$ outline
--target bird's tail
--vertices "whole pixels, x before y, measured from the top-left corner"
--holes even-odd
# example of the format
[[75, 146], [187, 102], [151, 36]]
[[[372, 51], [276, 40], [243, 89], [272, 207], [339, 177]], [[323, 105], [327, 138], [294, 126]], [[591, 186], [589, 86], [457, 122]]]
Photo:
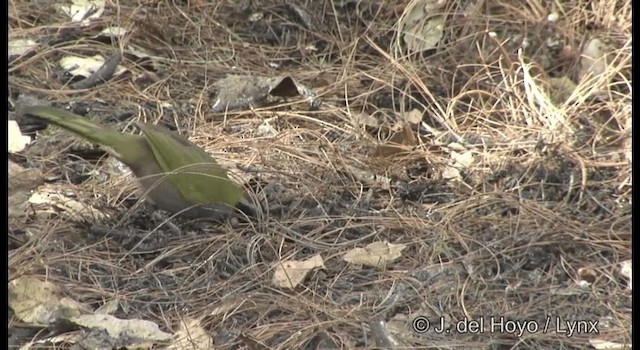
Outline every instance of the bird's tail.
[[136, 136], [128, 134], [124, 134], [111, 127], [94, 122], [76, 114], [57, 108], [46, 106], [28, 106], [20, 109], [20, 112], [25, 115], [29, 115], [48, 122], [72, 132], [89, 141], [97, 144], [115, 149], [119, 148], [119, 145], [125, 144], [132, 138], [136, 138]]

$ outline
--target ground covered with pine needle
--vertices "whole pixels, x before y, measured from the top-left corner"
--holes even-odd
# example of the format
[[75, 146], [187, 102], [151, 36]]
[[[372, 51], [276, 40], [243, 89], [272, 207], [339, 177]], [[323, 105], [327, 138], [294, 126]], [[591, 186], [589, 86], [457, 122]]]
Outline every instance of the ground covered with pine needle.
[[[160, 216], [141, 198], [132, 175], [100, 149], [54, 127], [28, 125], [10, 108], [9, 115], [34, 142], [8, 157], [24, 171], [36, 172], [37, 183], [9, 212], [9, 286], [27, 278], [47, 283], [90, 315], [110, 305], [108, 314], [121, 320], [149, 320], [173, 338], [153, 344], [180, 349], [598, 349], [604, 341], [631, 348], [631, 282], [626, 271], [631, 252], [631, 6], [627, 1], [532, 1], [519, 5], [509, 1], [272, 1], [107, 1], [102, 12], [85, 22], [74, 22], [51, 3], [14, 0], [9, 1], [9, 43], [32, 38], [35, 48], [9, 57], [9, 102], [38, 101], [65, 108], [131, 133], [133, 120], [164, 125], [211, 153], [263, 208], [254, 218], [235, 217], [222, 223], [196, 222]], [[121, 337], [96, 337], [95, 328], [70, 323], [28, 321], [11, 301], [8, 322], [11, 345], [41, 347], [134, 347]], [[290, 79], [312, 93], [313, 103], [304, 95], [267, 96], [239, 108], [213, 108], [229, 75]], [[79, 89], [60, 60], [69, 56], [106, 58], [121, 52], [120, 68], [108, 81]], [[283, 286], [274, 279], [291, 261], [317, 260], [300, 281]], [[384, 244], [379, 264], [349, 263], [346, 253], [376, 242]], [[71, 199], [75, 206], [26, 200], [30, 195]], [[99, 35], [104, 29], [117, 27], [127, 32], [119, 37]], [[434, 43], [413, 42], [410, 35], [437, 37]], [[80, 335], [58, 342], [52, 335]], [[53, 312], [50, 320], [65, 318]]]

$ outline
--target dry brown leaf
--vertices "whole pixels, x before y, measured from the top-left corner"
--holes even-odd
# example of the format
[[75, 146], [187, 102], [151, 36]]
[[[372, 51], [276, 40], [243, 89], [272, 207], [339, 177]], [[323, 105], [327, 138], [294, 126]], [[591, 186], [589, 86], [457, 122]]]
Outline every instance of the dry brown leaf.
[[474, 162], [474, 158], [475, 158], [472, 151], [467, 150], [467, 151], [460, 153], [453, 151], [451, 153], [451, 157], [453, 161], [453, 166], [460, 169], [468, 169]]
[[195, 8], [201, 7], [206, 5], [205, 1], [203, 0], [189, 0], [188, 3], [189, 6]]
[[[106, 61], [105, 58], [100, 55], [96, 55], [92, 57], [82, 57], [69, 55], [62, 58], [59, 63], [60, 65], [65, 71], [74, 76], [83, 77], [87, 78], [103, 67]], [[125, 67], [118, 65], [112, 76], [117, 76], [127, 71]]]
[[8, 56], [9, 58], [17, 56], [21, 56], [33, 51], [38, 48], [39, 44], [35, 40], [31, 39], [11, 39], [10, 37], [8, 45]]
[[622, 262], [621, 261], [620, 273], [628, 279], [628, 289], [632, 291], [632, 260], [626, 260]]
[[107, 27], [102, 30], [95, 38], [105, 37], [116, 38], [122, 38], [130, 32], [130, 30], [126, 28], [117, 26], [110, 26], [112, 27]]
[[376, 267], [382, 267], [402, 256], [401, 253], [407, 246], [403, 244], [392, 244], [386, 241], [380, 241], [368, 244], [365, 248], [355, 248], [346, 253], [342, 260], [352, 264]]
[[274, 118], [269, 118], [262, 121], [262, 123], [258, 126], [257, 130], [257, 134], [261, 137], [273, 137], [277, 135], [278, 131], [272, 126], [270, 122], [273, 121], [277, 121], [277, 117], [272, 117]]
[[400, 131], [395, 133], [388, 141], [383, 144], [379, 144], [374, 155], [376, 157], [388, 158], [393, 156], [400, 157], [409, 153], [413, 147], [417, 145], [417, 139], [411, 126], [406, 122], [404, 121]]
[[[131, 348], [150, 348], [153, 344], [171, 339], [172, 334], [161, 331], [157, 324], [149, 321], [137, 319], [125, 320], [127, 319], [120, 319], [110, 315], [100, 314], [87, 314], [69, 318], [69, 321], [83, 328], [92, 330], [95, 332], [87, 332], [82, 342], [94, 346], [101, 344], [118, 348], [124, 347]], [[95, 338], [91, 339], [92, 335]]]
[[[81, 331], [73, 331], [62, 334], [56, 335], [54, 336], [36, 340], [23, 345], [19, 350], [27, 350], [32, 348], [39, 349], [46, 348], [46, 345], [57, 344], [76, 344], [82, 339], [83, 335]], [[37, 344], [46, 344], [45, 346], [33, 347]], [[97, 350], [102, 350], [100, 349], [94, 349]]]
[[347, 165], [347, 171], [356, 179], [364, 184], [373, 187], [377, 187], [385, 189], [389, 189], [391, 185], [391, 179], [383, 175], [379, 175], [367, 170], [362, 169]]
[[8, 152], [13, 153], [18, 152], [24, 149], [31, 141], [31, 137], [22, 134], [20, 128], [15, 120], [8, 120]]
[[441, 173], [441, 177], [442, 179], [453, 180], [461, 180], [462, 176], [459, 169], [453, 166], [446, 165], [442, 167]]
[[290, 260], [290, 261], [279, 262], [274, 265], [275, 270], [272, 281], [275, 286], [292, 289], [302, 282], [309, 272], [316, 268], [324, 268], [324, 261], [320, 255], [315, 255], [308, 259], [303, 261]]
[[9, 160], [8, 163], [8, 174], [9, 180], [8, 184], [9, 194], [10, 195], [15, 191], [29, 191], [36, 188], [44, 183], [44, 180], [42, 176], [42, 172], [38, 169], [27, 169]]
[[239, 75], [230, 75], [214, 83], [217, 92], [217, 96], [216, 100], [211, 107], [213, 111], [218, 112], [229, 110], [233, 110], [251, 107], [257, 107], [263, 104], [269, 96], [288, 97], [301, 96], [308, 100], [311, 107], [319, 107], [320, 101], [313, 91], [289, 76], [280, 77], [247, 76]]
[[362, 113], [353, 113], [352, 115], [352, 119], [355, 123], [356, 125], [360, 126], [375, 127], [379, 127], [381, 123], [380, 122], [379, 120], [368, 113], [360, 112]]
[[580, 69], [578, 73], [578, 81], [581, 81], [588, 75], [594, 76], [602, 74], [606, 72], [608, 64], [606, 60], [607, 49], [605, 44], [599, 39], [596, 38], [589, 41], [583, 48], [580, 63]]
[[108, 217], [109, 215], [88, 205], [66, 196], [44, 185], [39, 191], [32, 194], [28, 201], [32, 205], [32, 209], [36, 214], [46, 216], [52, 213], [52, 208], [56, 208], [56, 211], [60, 211], [74, 220], [90, 220], [103, 219]]
[[90, 19], [100, 17], [104, 11], [106, 0], [72, 0], [69, 2], [64, 2], [57, 5], [58, 9], [70, 17], [73, 22], [81, 22], [84, 24], [88, 24]]
[[589, 339], [589, 342], [594, 349], [599, 350], [623, 350], [630, 349], [632, 348], [630, 344], [612, 342], [607, 340], [595, 339]]
[[438, 0], [417, 0], [410, 3], [398, 23], [399, 33], [403, 40], [409, 53], [415, 53], [435, 48], [442, 38], [445, 19], [440, 10], [446, 3], [446, 1]]
[[39, 278], [31, 276], [24, 276], [11, 281], [8, 285], [9, 307], [11, 307], [17, 317], [23, 321], [30, 324], [43, 326], [50, 325], [62, 320], [66, 320], [72, 317], [80, 316], [86, 310], [82, 305], [68, 298], [63, 297], [58, 287], [53, 283], [41, 281]]
[[587, 267], [582, 267], [578, 268], [577, 272], [579, 279], [579, 283], [585, 283], [588, 285], [592, 284], [596, 281], [597, 277], [597, 273], [596, 272], [593, 268]]
[[167, 349], [184, 350], [213, 350], [213, 341], [208, 332], [203, 329], [199, 320], [188, 317], [180, 321], [180, 329], [173, 335], [170, 346], [168, 345]]
[[9, 160], [8, 163], [8, 176], [9, 180], [8, 185], [8, 213], [9, 217], [18, 217], [24, 215], [28, 204], [28, 200], [31, 195], [31, 191], [44, 183], [42, 172], [38, 169], [26, 169], [15, 163]]
[[413, 109], [403, 115], [403, 119], [410, 125], [413, 126], [421, 124], [423, 116], [424, 113], [421, 110], [417, 109]]
[[386, 323], [387, 332], [400, 342], [412, 342], [424, 335], [422, 332], [431, 331], [436, 327], [444, 329], [451, 327], [450, 317], [446, 313], [442, 314], [436, 313], [429, 307], [422, 309], [416, 309], [409, 313], [399, 313], [389, 319]]

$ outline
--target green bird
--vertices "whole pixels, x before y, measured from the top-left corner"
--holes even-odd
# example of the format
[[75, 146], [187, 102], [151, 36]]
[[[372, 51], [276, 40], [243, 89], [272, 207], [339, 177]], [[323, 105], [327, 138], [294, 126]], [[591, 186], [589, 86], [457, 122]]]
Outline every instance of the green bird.
[[223, 220], [236, 206], [248, 214], [256, 209], [246, 199], [242, 190], [230, 180], [227, 174], [208, 153], [185, 138], [162, 127], [143, 123], [135, 123], [141, 131], [140, 135], [122, 133], [111, 127], [94, 122], [75, 114], [57, 108], [45, 106], [21, 107], [20, 112], [37, 118], [58, 126], [102, 147], [110, 154], [129, 167], [139, 180], [140, 184], [146, 195], [158, 208], [190, 218], [207, 218], [218, 221]]

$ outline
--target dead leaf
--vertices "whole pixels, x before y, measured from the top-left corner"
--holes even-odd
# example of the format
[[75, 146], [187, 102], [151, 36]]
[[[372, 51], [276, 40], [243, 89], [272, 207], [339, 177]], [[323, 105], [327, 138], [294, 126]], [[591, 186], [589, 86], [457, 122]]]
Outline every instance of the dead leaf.
[[400, 19], [398, 25], [399, 29], [398, 31], [404, 42], [409, 53], [415, 53], [435, 48], [438, 44], [443, 36], [445, 17], [441, 14], [442, 8], [446, 3], [446, 1], [438, 0], [419, 0], [411, 2]]
[[9, 179], [8, 184], [9, 196], [16, 192], [23, 191], [31, 191], [44, 183], [44, 180], [42, 176], [42, 172], [38, 169], [26, 169], [8, 159], [8, 171]]
[[422, 119], [424, 114], [421, 110], [417, 109], [413, 109], [403, 115], [403, 118], [409, 125], [414, 126], [419, 125], [422, 123]]
[[620, 350], [631, 349], [631, 345], [629, 344], [612, 342], [607, 340], [595, 339], [589, 339], [589, 342], [594, 349], [599, 350]]
[[44, 183], [42, 172], [38, 169], [26, 169], [15, 163], [9, 160], [8, 163], [8, 213], [9, 217], [18, 217], [24, 215], [25, 212], [28, 205], [28, 198], [32, 195], [31, 191]]
[[113, 347], [118, 348], [124, 347], [129, 348], [147, 348], [158, 342], [163, 342], [171, 339], [172, 334], [161, 331], [158, 325], [149, 321], [137, 319], [120, 319], [110, 315], [100, 314], [87, 314], [69, 318], [69, 321], [81, 327], [92, 330], [86, 333], [82, 343], [89, 344], [109, 344], [109, 348]]
[[22, 56], [30, 52], [33, 52], [39, 45], [35, 40], [31, 39], [10, 39], [8, 45], [8, 57]]
[[275, 270], [272, 281], [276, 286], [280, 287], [293, 289], [302, 282], [309, 272], [316, 268], [324, 268], [324, 263], [322, 257], [319, 255], [315, 255], [308, 259], [303, 261], [290, 260], [290, 261], [279, 262], [274, 265]]
[[462, 152], [467, 151], [467, 147], [457, 142], [451, 142], [446, 144], [446, 147], [452, 150], [453, 151]]
[[31, 141], [31, 137], [22, 134], [18, 124], [15, 120], [8, 120], [8, 153], [15, 153], [20, 151], [24, 149]]
[[189, 0], [188, 3], [190, 7], [198, 8], [199, 7], [205, 6], [205, 4], [206, 4], [204, 0]]
[[582, 81], [587, 75], [596, 76], [606, 72], [608, 64], [606, 60], [607, 48], [605, 44], [599, 39], [596, 38], [589, 41], [583, 48], [580, 63], [580, 69], [578, 73], [578, 81]]
[[[105, 59], [100, 55], [96, 55], [92, 57], [82, 57], [70, 55], [62, 58], [59, 63], [64, 70], [73, 76], [77, 76], [87, 78], [102, 68], [105, 64]], [[113, 76], [117, 76], [127, 71], [125, 67], [118, 65], [113, 74]]]
[[120, 68], [120, 73], [124, 72], [124, 68], [118, 66], [122, 58], [122, 54], [118, 51], [117, 51], [104, 61], [103, 65], [96, 70], [91, 75], [80, 81], [75, 82], [70, 84], [70, 87], [74, 89], [86, 89], [102, 84], [107, 81], [111, 79], [119, 68]]
[[392, 135], [390, 139], [383, 144], [379, 144], [374, 155], [375, 157], [388, 158], [393, 156], [396, 157], [400, 157], [411, 152], [412, 148], [417, 145], [417, 139], [411, 126], [407, 123], [403, 121], [401, 130]]
[[212, 308], [209, 313], [210, 316], [224, 315], [228, 312], [238, 308], [240, 306], [251, 299], [244, 298], [238, 298], [230, 297], [222, 300]]
[[240, 109], [250, 107], [256, 107], [264, 104], [269, 96], [286, 97], [302, 96], [309, 101], [311, 107], [315, 108], [319, 107], [320, 101], [312, 90], [299, 83], [294, 79], [290, 77], [271, 77], [230, 75], [225, 78], [218, 81], [214, 84], [217, 91], [217, 96], [216, 100], [211, 107], [213, 111], [217, 112]]
[[578, 268], [577, 272], [579, 279], [579, 283], [585, 283], [589, 285], [593, 284], [596, 280], [597, 279], [597, 275], [596, 271], [592, 268], [588, 267], [582, 267]]
[[389, 189], [391, 184], [391, 179], [385, 176], [376, 174], [370, 171], [358, 168], [352, 166], [346, 165], [347, 171], [356, 179], [366, 185], [373, 187], [379, 187], [385, 189]]
[[374, 117], [370, 114], [362, 112], [358, 113], [354, 113], [351, 115], [353, 120], [357, 126], [378, 127], [379, 127], [381, 123], [378, 119]]
[[108, 218], [107, 214], [74, 199], [68, 197], [52, 189], [45, 186], [38, 191], [32, 194], [28, 201], [32, 206], [33, 211], [37, 214], [46, 216], [51, 213], [51, 209], [55, 209], [63, 213], [74, 220], [83, 220], [90, 221], [92, 220]]
[[108, 27], [102, 30], [96, 37], [96, 38], [105, 37], [116, 38], [116, 39], [125, 37], [129, 32], [129, 29], [123, 27], [113, 26], [112, 27]]
[[9, 307], [11, 307], [17, 317], [24, 322], [34, 325], [44, 326], [53, 324], [59, 321], [75, 317], [86, 311], [82, 305], [71, 299], [63, 297], [57, 286], [49, 282], [44, 282], [37, 278], [32, 276], [24, 276], [17, 279], [12, 280], [8, 285]]
[[475, 158], [472, 151], [468, 150], [467, 151], [460, 153], [459, 153], [455, 151], [451, 151], [451, 157], [453, 161], [453, 166], [459, 169], [468, 169], [474, 162], [474, 158]]
[[401, 252], [407, 247], [403, 244], [392, 244], [385, 241], [369, 243], [365, 248], [355, 248], [346, 253], [343, 258], [347, 263], [376, 267], [384, 267], [389, 263], [394, 261], [401, 256]]
[[[48, 345], [55, 344], [76, 344], [82, 337], [81, 331], [73, 331], [61, 334], [50, 337], [45, 338], [36, 340], [23, 345], [19, 350], [27, 350], [32, 348], [39, 349], [44, 348]], [[35, 344], [45, 344], [45, 346], [39, 347], [34, 347]]]
[[620, 263], [621, 267], [620, 269], [620, 273], [628, 279], [628, 286], [627, 286], [629, 290], [632, 290], [632, 260], [626, 260]]
[[277, 117], [272, 118], [264, 119], [257, 129], [257, 134], [262, 137], [273, 137], [277, 135], [278, 133], [274, 127], [272, 126], [270, 122], [274, 120], [277, 120]]
[[446, 165], [442, 167], [441, 176], [442, 180], [461, 180], [462, 176], [459, 169], [453, 166], [450, 166]]
[[68, 2], [57, 4], [58, 9], [70, 17], [73, 22], [82, 22], [83, 24], [87, 24], [91, 18], [99, 18], [104, 11], [106, 0], [72, 0]]
[[173, 335], [170, 346], [168, 345], [167, 349], [186, 350], [213, 350], [213, 341], [208, 332], [203, 329], [200, 321], [192, 318], [186, 318], [180, 321], [180, 329]]

